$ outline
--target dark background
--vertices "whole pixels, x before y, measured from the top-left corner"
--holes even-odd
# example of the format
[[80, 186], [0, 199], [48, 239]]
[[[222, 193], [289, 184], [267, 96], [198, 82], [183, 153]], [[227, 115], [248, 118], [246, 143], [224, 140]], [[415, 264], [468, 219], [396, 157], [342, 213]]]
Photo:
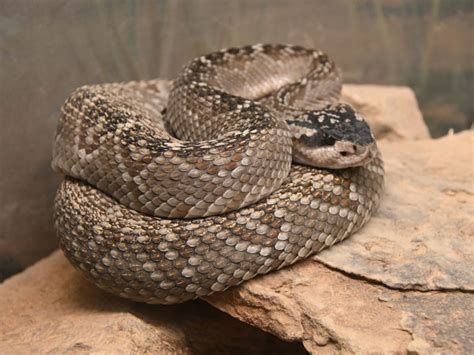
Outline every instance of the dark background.
[[261, 42], [293, 43], [321, 49], [330, 54], [344, 71], [345, 82], [407, 85], [414, 89], [433, 137], [445, 135], [451, 127], [456, 131], [471, 127], [474, 114], [473, 95], [474, 91], [473, 0], [343, 0], [324, 1], [310, 0], [179, 0], [133, 1], [0, 0], [0, 268], [0, 280], [22, 269], [56, 248], [57, 242], [52, 227], [52, 202], [59, 179], [50, 169], [51, 145], [59, 107], [73, 89], [83, 84], [159, 77], [172, 78], [183, 64], [195, 56], [225, 47]]

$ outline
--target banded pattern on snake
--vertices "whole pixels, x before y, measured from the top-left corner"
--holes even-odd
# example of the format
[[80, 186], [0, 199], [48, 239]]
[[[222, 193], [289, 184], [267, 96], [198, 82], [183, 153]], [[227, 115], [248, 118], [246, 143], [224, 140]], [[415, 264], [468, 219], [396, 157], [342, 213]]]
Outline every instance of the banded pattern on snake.
[[190, 61], [169, 89], [166, 82], [157, 80], [81, 87], [71, 95], [62, 108], [54, 144], [53, 169], [66, 175], [56, 195], [54, 220], [61, 246], [68, 259], [96, 285], [117, 295], [143, 302], [169, 304], [182, 302], [223, 290], [259, 275], [290, 265], [346, 238], [358, 230], [370, 217], [378, 205], [383, 188], [383, 164], [374, 139], [366, 122], [352, 107], [338, 102], [341, 86], [339, 71], [331, 60], [321, 52], [290, 45], [256, 45], [223, 50]]

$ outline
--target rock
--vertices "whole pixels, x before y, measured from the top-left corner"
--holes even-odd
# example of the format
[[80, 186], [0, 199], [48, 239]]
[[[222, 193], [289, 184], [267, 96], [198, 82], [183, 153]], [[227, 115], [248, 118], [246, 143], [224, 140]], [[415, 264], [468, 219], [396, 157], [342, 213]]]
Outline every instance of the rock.
[[252, 280], [239, 287], [205, 299], [211, 304], [237, 318], [289, 341], [301, 341], [307, 350], [314, 353], [341, 351], [345, 353], [434, 353], [469, 353], [474, 347], [474, 251], [472, 240], [474, 233], [473, 211], [474, 201], [472, 161], [473, 131], [466, 132], [436, 140], [382, 142], [381, 147], [386, 163], [386, 192], [379, 210], [366, 227], [343, 243], [319, 254], [310, 260], [272, 274]]
[[[382, 201], [382, 207], [363, 231], [363, 236], [351, 239], [346, 243], [341, 244], [336, 253], [324, 252], [317, 256], [317, 260], [333, 268], [341, 269], [345, 272], [380, 282], [391, 288], [427, 291], [446, 290], [456, 290], [474, 292], [474, 247], [472, 243], [474, 232], [474, 224], [472, 218], [474, 214], [474, 195], [472, 160], [473, 131], [466, 132], [436, 140], [383, 144], [381, 146], [386, 166], [385, 195]], [[410, 261], [409, 257], [416, 257], [416, 263]]]
[[[364, 114], [373, 128], [386, 161], [386, 192], [380, 209], [367, 226], [350, 239], [306, 261], [248, 282], [239, 287], [208, 297], [205, 301], [236, 318], [288, 341], [302, 343], [307, 351], [314, 353], [468, 353], [474, 346], [474, 300], [473, 221], [472, 150], [474, 135], [471, 131], [431, 141], [411, 89], [362, 85], [346, 85], [343, 92], [344, 98]], [[156, 353], [170, 352], [191, 353], [303, 353], [301, 344], [281, 342], [274, 336], [239, 322], [200, 301], [174, 306], [154, 306], [138, 304], [109, 295], [89, 284], [67, 262], [60, 252], [56, 253], [0, 285], [0, 353], [52, 352], [57, 353], [95, 352]]]
[[410, 88], [406, 87], [371, 85], [344, 85], [342, 95], [342, 100], [352, 105], [360, 111], [368, 120], [375, 135], [379, 141], [383, 139], [394, 141], [402, 139], [426, 139], [431, 137], [418, 106], [416, 98], [413, 92]]
[[61, 252], [57, 251], [25, 271], [5, 281], [0, 288], [0, 354], [52, 353], [56, 354], [97, 353], [160, 353], [199, 354], [214, 353], [237, 354], [245, 352], [254, 354], [271, 353], [306, 353], [301, 345], [286, 343], [273, 336], [238, 321], [202, 302], [198, 301], [177, 306], [153, 306], [135, 303], [107, 294], [88, 283], [67, 261]]

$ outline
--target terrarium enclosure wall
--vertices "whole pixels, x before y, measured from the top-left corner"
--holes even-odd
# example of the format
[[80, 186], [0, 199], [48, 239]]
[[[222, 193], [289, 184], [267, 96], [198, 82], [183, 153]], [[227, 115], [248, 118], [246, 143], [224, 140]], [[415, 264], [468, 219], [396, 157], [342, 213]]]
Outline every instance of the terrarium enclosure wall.
[[194, 57], [221, 48], [254, 43], [292, 43], [320, 49], [330, 54], [342, 69], [345, 83], [367, 83], [410, 86], [415, 92], [433, 138], [445, 135], [452, 127], [456, 132], [470, 127], [474, 114], [474, 106], [472, 102], [474, 61], [473, 40], [473, 0], [343, 0], [327, 1], [305, 0], [171, 0], [77, 1], [55, 0], [1, 0], [0, 5], [0, 138], [2, 148], [0, 154], [0, 279], [15, 273], [57, 248], [52, 223], [52, 205], [59, 178], [50, 168], [52, 140], [60, 106], [72, 90], [84, 84], [156, 78], [173, 78], [184, 64]]

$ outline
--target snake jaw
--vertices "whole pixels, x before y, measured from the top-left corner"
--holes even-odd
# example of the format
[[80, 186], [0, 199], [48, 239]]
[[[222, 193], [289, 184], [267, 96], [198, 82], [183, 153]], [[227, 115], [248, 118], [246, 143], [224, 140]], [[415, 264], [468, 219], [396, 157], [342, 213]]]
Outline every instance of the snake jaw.
[[365, 165], [368, 163], [375, 157], [377, 149], [375, 143], [371, 143], [366, 145], [361, 145], [346, 141], [337, 141], [334, 145], [315, 148], [307, 146], [300, 142], [294, 142], [293, 160], [301, 164], [319, 168], [341, 169]]

